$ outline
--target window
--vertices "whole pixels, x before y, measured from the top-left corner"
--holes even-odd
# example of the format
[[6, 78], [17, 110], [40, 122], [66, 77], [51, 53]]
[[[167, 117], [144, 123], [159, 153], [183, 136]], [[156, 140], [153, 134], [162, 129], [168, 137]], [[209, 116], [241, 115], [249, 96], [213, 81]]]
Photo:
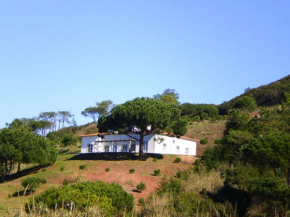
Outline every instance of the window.
[[144, 142], [143, 145], [143, 151], [148, 151], [148, 142]]
[[163, 143], [163, 150], [166, 150], [166, 143]]
[[114, 145], [113, 148], [113, 152], [117, 152], [117, 145]]
[[136, 144], [135, 143], [131, 143], [130, 153], [131, 152], [135, 152], [136, 150]]
[[88, 153], [92, 153], [93, 151], [93, 145], [92, 144], [88, 144]]
[[127, 147], [127, 145], [123, 145], [122, 148], [122, 152], [127, 152], [128, 145]]
[[105, 152], [109, 152], [109, 146], [105, 146]]
[[175, 140], [173, 138], [173, 144], [175, 144]]
[[185, 153], [189, 153], [189, 148], [186, 148], [185, 151]]
[[179, 150], [180, 148], [180, 146], [178, 146], [175, 148]]

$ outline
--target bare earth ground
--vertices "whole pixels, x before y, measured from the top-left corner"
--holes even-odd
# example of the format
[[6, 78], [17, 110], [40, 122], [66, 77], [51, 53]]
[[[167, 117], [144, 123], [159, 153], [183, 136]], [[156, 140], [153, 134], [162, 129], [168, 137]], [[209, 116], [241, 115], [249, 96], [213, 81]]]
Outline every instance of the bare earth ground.
[[[138, 200], [141, 196], [145, 199], [158, 188], [163, 177], [167, 177], [174, 176], [179, 170], [186, 170], [190, 168], [195, 160], [195, 157], [187, 156], [180, 156], [183, 162], [179, 163], [172, 163], [177, 156], [173, 155], [164, 155], [162, 159], [158, 159], [157, 162], [153, 162], [153, 158], [149, 157], [146, 161], [132, 160], [113, 161], [101, 160], [69, 160], [74, 155], [60, 155], [55, 165], [48, 167], [45, 172], [40, 170], [35, 173], [7, 182], [0, 184], [0, 217], [4, 212], [5, 214], [9, 211], [15, 212], [17, 210], [24, 209], [24, 205], [31, 196], [17, 196], [17, 192], [22, 191], [21, 180], [28, 177], [38, 177], [47, 179], [47, 184], [42, 185], [34, 194], [38, 195], [46, 189], [62, 185], [64, 179], [83, 181], [95, 181], [99, 180], [110, 183], [115, 182], [121, 184], [126, 191], [133, 194], [135, 198], [135, 203], [138, 204]], [[136, 186], [141, 180], [146, 184], [146, 188], [142, 193], [136, 192]], [[153, 176], [154, 170], [158, 169], [162, 170], [160, 176]], [[80, 170], [79, 166], [83, 164], [87, 166], [86, 170]], [[132, 168], [135, 168], [135, 173], [130, 174], [128, 170]], [[105, 168], [110, 168], [109, 172], [105, 172]], [[60, 167], [64, 167], [64, 171], [60, 171]]]

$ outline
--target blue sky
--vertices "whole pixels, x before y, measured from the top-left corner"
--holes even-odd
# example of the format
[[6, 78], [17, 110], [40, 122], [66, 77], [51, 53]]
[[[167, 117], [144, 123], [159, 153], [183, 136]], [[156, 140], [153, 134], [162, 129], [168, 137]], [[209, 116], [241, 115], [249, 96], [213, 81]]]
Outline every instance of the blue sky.
[[117, 105], [137, 97], [151, 97], [167, 88], [173, 88], [179, 93], [181, 103], [210, 103], [219, 104], [243, 93], [246, 88], [254, 88], [277, 80], [290, 74], [290, 1], [249, 1], [217, 1], [169, 0], [157, 1], [149, 0], [81, 1], [63, 0], [65, 1], [27, 1], [1, 1], [0, 6], [0, 115], [0, 129], [15, 118], [36, 117], [40, 112], [68, 110], [75, 114], [76, 124], [85, 124], [92, 120], [81, 116], [81, 111], [97, 102], [110, 99]]

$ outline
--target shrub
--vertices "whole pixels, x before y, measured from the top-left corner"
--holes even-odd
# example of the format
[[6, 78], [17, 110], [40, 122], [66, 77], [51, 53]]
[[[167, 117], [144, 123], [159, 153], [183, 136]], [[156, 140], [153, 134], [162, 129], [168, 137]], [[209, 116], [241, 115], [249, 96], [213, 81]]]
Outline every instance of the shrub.
[[42, 172], [46, 172], [47, 171], [44, 167], [41, 171]]
[[104, 171], [109, 172], [110, 170], [110, 168], [108, 167], [104, 169], [106, 170]]
[[76, 145], [78, 141], [75, 137], [75, 136], [71, 134], [69, 134], [65, 135], [61, 140], [61, 144], [62, 143], [64, 147], [70, 146], [74, 145], [74, 146]]
[[174, 163], [178, 163], [181, 162], [181, 158], [177, 157], [176, 159], [175, 157]]
[[176, 177], [183, 180], [187, 180], [190, 174], [190, 172], [188, 171], [179, 171], [176, 173]]
[[68, 179], [64, 179], [63, 184], [64, 185], [68, 185], [70, 183]]
[[154, 176], [159, 176], [160, 174], [160, 169], [156, 170], [154, 170]]
[[79, 169], [83, 170], [86, 169], [86, 165], [81, 165], [80, 164]]
[[221, 143], [221, 139], [217, 139], [215, 141], [214, 139], [214, 143], [217, 145], [220, 145]]
[[137, 190], [139, 190], [141, 192], [146, 189], [146, 187], [145, 183], [141, 181], [141, 182], [137, 184]]
[[134, 173], [135, 171], [135, 169], [133, 168], [129, 170], [129, 173]]
[[155, 158], [154, 157], [153, 162], [157, 162], [157, 158]]
[[10, 194], [8, 194], [8, 198], [11, 198], [13, 196]]
[[142, 197], [138, 199], [138, 203], [144, 205], [145, 204], [144, 197], [143, 199]]
[[60, 171], [64, 171], [64, 167], [62, 167], [61, 166]]
[[44, 184], [46, 183], [46, 179], [34, 177], [30, 177], [25, 179], [24, 178], [21, 182], [21, 184], [25, 189], [28, 188], [26, 189], [31, 190], [33, 191], [41, 185], [39, 184]]
[[208, 140], [206, 139], [201, 139], [200, 142], [200, 144], [207, 144], [208, 142]]
[[42, 206], [45, 205], [49, 209], [53, 210], [62, 208], [64, 204], [71, 204], [72, 201], [75, 206], [75, 209], [80, 210], [85, 210], [89, 207], [97, 206], [102, 212], [102, 216], [122, 216], [124, 212], [129, 215], [133, 212], [134, 204], [134, 199], [133, 195], [126, 192], [119, 184], [113, 183], [107, 183], [100, 181], [95, 182], [84, 182], [70, 185], [66, 186], [62, 186], [58, 188], [52, 188], [48, 189], [40, 194], [40, 195], [30, 199], [26, 205], [26, 211], [29, 212], [34, 205], [36, 207], [42, 204]]
[[198, 122], [200, 121], [200, 116], [194, 116], [192, 120]]

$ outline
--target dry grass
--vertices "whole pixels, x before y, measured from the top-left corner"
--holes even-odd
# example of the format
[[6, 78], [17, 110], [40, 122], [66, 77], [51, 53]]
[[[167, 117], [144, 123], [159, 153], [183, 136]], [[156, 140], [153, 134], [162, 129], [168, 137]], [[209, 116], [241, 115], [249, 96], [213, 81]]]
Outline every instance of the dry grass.
[[167, 194], [160, 196], [153, 194], [150, 199], [145, 204], [142, 210], [142, 216], [147, 217], [153, 216], [157, 217], [174, 216], [175, 212], [173, 206], [173, 199], [171, 195]]
[[194, 173], [192, 172], [189, 176], [187, 181], [182, 181], [182, 187], [185, 193], [186, 192], [200, 192], [203, 190], [205, 190], [212, 193], [216, 193], [223, 185], [224, 180], [220, 175], [220, 171], [212, 171], [209, 173], [200, 174]]
[[185, 136], [196, 139], [200, 140], [205, 138], [208, 139], [209, 143], [210, 144], [214, 144], [214, 140], [219, 139], [223, 136], [223, 132], [225, 129], [225, 125], [226, 121], [222, 120], [224, 121], [213, 122], [215, 123], [207, 122], [194, 123], [193, 125], [188, 126], [188, 130]]

